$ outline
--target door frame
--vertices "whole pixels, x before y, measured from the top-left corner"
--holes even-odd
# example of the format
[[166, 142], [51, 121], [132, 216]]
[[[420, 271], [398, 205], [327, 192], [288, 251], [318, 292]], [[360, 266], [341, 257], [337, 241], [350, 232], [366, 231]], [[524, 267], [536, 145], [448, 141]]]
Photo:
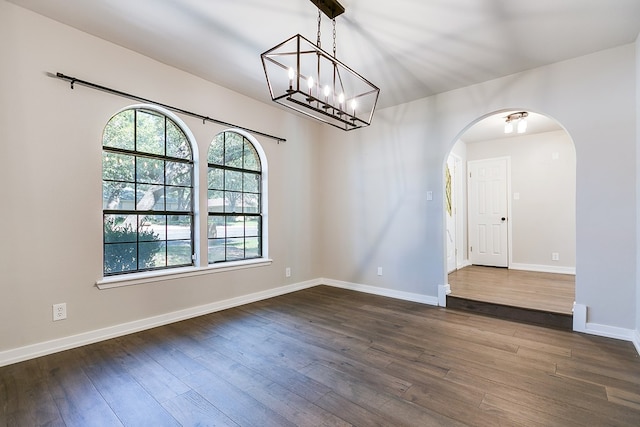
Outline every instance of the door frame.
[[[453, 218], [454, 235], [453, 244], [454, 248], [455, 268], [451, 271], [447, 261], [447, 274], [451, 272], [462, 268], [468, 265], [468, 256], [466, 240], [467, 229], [466, 228], [467, 219], [466, 202], [466, 178], [466, 162], [458, 155], [450, 153], [445, 164], [446, 169], [449, 165], [450, 160], [453, 165], [451, 171], [451, 191]], [[448, 254], [449, 249], [447, 246], [445, 254]], [[448, 246], [449, 239], [447, 238], [446, 242]], [[449, 221], [445, 217], [445, 223]], [[447, 232], [447, 228], [445, 224], [445, 232]]]
[[[467, 187], [469, 187], [469, 175], [471, 170], [470, 163], [482, 161], [505, 160], [506, 162], [506, 197], [507, 219], [507, 268], [511, 269], [513, 256], [512, 251], [513, 243], [512, 238], [512, 223], [513, 219], [512, 212], [512, 195], [511, 156], [502, 156], [500, 157], [493, 157], [471, 160], [467, 160], [466, 171]], [[466, 212], [467, 232], [468, 236], [471, 232], [471, 228], [469, 222], [469, 202], [470, 192], [468, 188], [466, 203], [467, 208]], [[471, 264], [470, 255], [468, 255], [469, 264]], [[470, 242], [468, 240], [467, 245], [467, 250]]]

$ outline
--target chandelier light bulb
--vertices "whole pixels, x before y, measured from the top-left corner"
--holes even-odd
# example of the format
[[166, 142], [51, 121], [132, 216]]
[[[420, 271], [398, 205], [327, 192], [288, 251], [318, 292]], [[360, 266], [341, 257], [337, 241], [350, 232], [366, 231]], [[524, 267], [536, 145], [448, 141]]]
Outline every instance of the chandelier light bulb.
[[353, 101], [352, 99], [351, 106], [353, 111], [353, 115], [355, 116], [356, 106], [357, 108], [357, 103], [355, 99]]
[[345, 97], [344, 93], [340, 93], [338, 97], [338, 101], [341, 107], [344, 103], [345, 101]]
[[327, 99], [330, 94], [330, 87], [327, 85], [325, 85], [324, 88], [324, 92], [325, 100]]
[[307, 83], [309, 91], [309, 97], [308, 101], [311, 100], [311, 96], [312, 90], [314, 84], [314, 80], [312, 76], [311, 76], [307, 79]]
[[288, 72], [289, 82], [289, 90], [292, 91], [293, 87], [293, 82], [295, 75], [295, 71], [293, 68], [289, 68]]

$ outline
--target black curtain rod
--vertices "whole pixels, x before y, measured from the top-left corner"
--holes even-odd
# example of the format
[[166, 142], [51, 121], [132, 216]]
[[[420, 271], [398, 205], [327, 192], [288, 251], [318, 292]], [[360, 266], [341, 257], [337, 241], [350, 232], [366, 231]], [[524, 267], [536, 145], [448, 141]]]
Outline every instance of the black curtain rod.
[[70, 82], [70, 88], [74, 90], [74, 85], [77, 84], [102, 91], [119, 96], [146, 103], [154, 104], [172, 111], [200, 119], [205, 123], [207, 121], [218, 124], [247, 131], [258, 135], [276, 140], [278, 143], [282, 142], [286, 142], [286, 139], [261, 132], [215, 119], [172, 106], [147, 99], [142, 97], [117, 90], [73, 77], [58, 72], [55, 75], [47, 73], [51, 76]]

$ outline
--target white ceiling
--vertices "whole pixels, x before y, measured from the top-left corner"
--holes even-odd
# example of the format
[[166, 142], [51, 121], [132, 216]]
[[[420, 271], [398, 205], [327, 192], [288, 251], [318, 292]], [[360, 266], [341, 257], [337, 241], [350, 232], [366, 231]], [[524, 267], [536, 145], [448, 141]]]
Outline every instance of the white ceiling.
[[[640, 0], [365, 0], [340, 0], [347, 12], [337, 18], [337, 57], [381, 89], [378, 108], [391, 106], [548, 64], [635, 41], [640, 31]], [[7, 0], [19, 5], [256, 99], [269, 102], [269, 96], [259, 55], [298, 32], [310, 40], [316, 40], [317, 10], [310, 0], [27, 0]], [[322, 38], [324, 50], [332, 50], [331, 22], [323, 15]]]

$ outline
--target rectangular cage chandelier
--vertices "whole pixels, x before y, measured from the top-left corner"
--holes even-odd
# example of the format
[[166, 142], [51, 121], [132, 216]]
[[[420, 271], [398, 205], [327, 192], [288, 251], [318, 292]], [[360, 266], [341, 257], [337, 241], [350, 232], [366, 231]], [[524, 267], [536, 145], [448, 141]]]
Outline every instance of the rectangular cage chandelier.
[[[335, 17], [343, 13], [345, 9], [335, 0], [311, 0], [318, 9], [318, 37], [316, 45], [299, 34], [295, 35], [260, 55], [272, 100], [313, 118], [347, 131], [370, 125], [377, 102], [380, 89], [336, 58]], [[333, 21], [333, 55], [321, 49], [320, 33], [321, 11]]]

